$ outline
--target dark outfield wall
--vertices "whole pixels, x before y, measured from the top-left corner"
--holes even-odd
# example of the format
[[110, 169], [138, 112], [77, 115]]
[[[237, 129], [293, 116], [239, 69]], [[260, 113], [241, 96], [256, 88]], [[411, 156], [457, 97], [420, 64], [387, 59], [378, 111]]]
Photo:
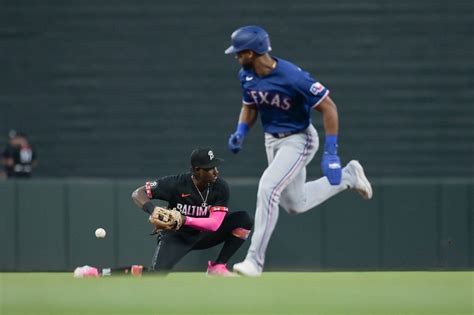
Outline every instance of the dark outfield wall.
[[[452, 270], [473, 268], [473, 223], [474, 181], [389, 181], [375, 182], [374, 199], [368, 203], [352, 192], [342, 193], [323, 205], [303, 215], [291, 216], [282, 211], [268, 250], [267, 270], [350, 270], [447, 269]], [[105, 267], [133, 264], [149, 265], [155, 244], [154, 238], [148, 235], [151, 229], [145, 214], [134, 206], [130, 197], [132, 191], [141, 181], [81, 180], [37, 180], [18, 182], [0, 182], [0, 271], [63, 270], [86, 264]], [[254, 212], [256, 184], [231, 181], [231, 209]], [[205, 270], [207, 260], [215, 259], [217, 253], [214, 249], [191, 253], [177, 266], [177, 270]], [[97, 227], [104, 227], [108, 233], [105, 239], [97, 240], [93, 234]], [[247, 245], [236, 254], [231, 263], [237, 262], [245, 257]]]
[[[361, 159], [372, 176], [443, 176], [474, 177], [474, 79], [474, 66], [472, 32], [474, 25], [474, 4], [473, 0], [444, 1], [422, 0], [367, 0], [361, 1], [267, 0], [252, 2], [211, 0], [207, 1], [146, 0], [26, 1], [7, 0], [0, 2], [0, 147], [5, 144], [7, 131], [11, 128], [24, 129], [37, 147], [40, 159], [37, 176], [57, 176], [140, 177], [175, 173], [182, 169], [192, 148], [197, 145], [209, 145], [230, 162], [226, 173], [230, 176], [259, 176], [266, 165], [260, 126], [253, 131], [238, 159], [227, 152], [226, 141], [235, 126], [240, 106], [240, 88], [236, 78], [238, 68], [234, 58], [223, 54], [233, 29], [246, 24], [260, 24], [269, 31], [275, 55], [291, 60], [310, 72], [331, 89], [333, 98], [339, 106], [341, 118], [340, 150], [343, 160]], [[316, 177], [319, 173], [318, 161], [308, 174]], [[320, 116], [315, 112], [315, 122], [320, 124]]]

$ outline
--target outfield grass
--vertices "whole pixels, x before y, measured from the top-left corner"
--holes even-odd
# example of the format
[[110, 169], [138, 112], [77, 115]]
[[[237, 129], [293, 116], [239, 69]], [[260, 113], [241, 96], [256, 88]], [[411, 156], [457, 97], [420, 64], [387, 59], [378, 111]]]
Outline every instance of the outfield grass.
[[70, 273], [0, 273], [0, 314], [158, 314], [344, 314], [411, 314], [473, 314], [473, 272], [324, 272], [319, 273], [265, 273], [263, 277], [255, 279], [247, 278], [234, 278], [230, 279], [210, 278], [201, 273], [177, 273], [164, 278], [155, 276], [134, 278], [128, 276], [91, 279], [74, 279]]

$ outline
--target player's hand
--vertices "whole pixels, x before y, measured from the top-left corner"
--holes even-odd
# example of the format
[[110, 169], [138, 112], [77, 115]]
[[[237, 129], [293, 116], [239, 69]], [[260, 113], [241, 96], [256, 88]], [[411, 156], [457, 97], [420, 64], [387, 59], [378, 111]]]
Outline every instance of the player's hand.
[[244, 137], [241, 133], [237, 132], [236, 132], [232, 134], [231, 134], [228, 141], [228, 146], [229, 150], [235, 154], [239, 152], [242, 148]]
[[341, 182], [342, 173], [340, 159], [338, 155], [336, 154], [330, 154], [324, 153], [322, 159], [321, 166], [323, 174], [327, 177], [330, 184], [333, 185], [339, 185]]

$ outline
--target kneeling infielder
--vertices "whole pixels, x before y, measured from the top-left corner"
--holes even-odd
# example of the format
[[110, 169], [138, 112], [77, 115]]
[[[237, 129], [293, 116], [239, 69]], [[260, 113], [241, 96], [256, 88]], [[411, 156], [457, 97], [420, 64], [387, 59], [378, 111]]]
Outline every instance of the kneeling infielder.
[[[132, 197], [136, 205], [150, 215], [149, 220], [156, 228], [158, 232], [158, 240], [156, 249], [152, 259], [150, 270], [153, 271], [167, 273], [190, 251], [210, 248], [224, 243], [222, 249], [214, 262], [209, 261], [207, 273], [211, 275], [224, 276], [234, 276], [227, 268], [226, 264], [247, 238], [253, 225], [251, 217], [243, 211], [229, 213], [228, 209], [229, 193], [228, 185], [219, 175], [217, 167], [222, 160], [216, 157], [210, 149], [196, 148], [191, 155], [191, 172], [178, 175], [166, 176], [147, 183], [133, 192]], [[150, 199], [160, 199], [168, 202], [168, 209], [155, 206]]]

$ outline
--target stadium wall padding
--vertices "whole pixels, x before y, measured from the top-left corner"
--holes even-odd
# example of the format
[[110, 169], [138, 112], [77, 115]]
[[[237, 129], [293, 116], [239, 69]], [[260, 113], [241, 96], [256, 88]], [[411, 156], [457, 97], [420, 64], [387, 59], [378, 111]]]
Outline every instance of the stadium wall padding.
[[[293, 216], [280, 209], [280, 218], [268, 249], [266, 270], [406, 270], [445, 269], [450, 270], [473, 269], [473, 225], [474, 181], [447, 179], [419, 180], [383, 179], [374, 181], [374, 198], [370, 201], [364, 201], [354, 192], [344, 192], [305, 214]], [[86, 264], [103, 267], [124, 266], [135, 264], [149, 265], [156, 241], [154, 237], [150, 236], [151, 227], [147, 222], [147, 216], [134, 205], [130, 197], [133, 190], [142, 184], [139, 180], [69, 179], [63, 180], [0, 181], [0, 239], [1, 245], [0, 271], [50, 271], [71, 270], [75, 267]], [[257, 182], [241, 182], [230, 179], [231, 189], [231, 210], [247, 210], [254, 214]], [[207, 260], [215, 259], [218, 248], [192, 252], [176, 266], [176, 270], [205, 270]], [[95, 238], [94, 232], [99, 226], [107, 230], [107, 238], [99, 240]], [[248, 243], [232, 258], [231, 263], [244, 259]]]

